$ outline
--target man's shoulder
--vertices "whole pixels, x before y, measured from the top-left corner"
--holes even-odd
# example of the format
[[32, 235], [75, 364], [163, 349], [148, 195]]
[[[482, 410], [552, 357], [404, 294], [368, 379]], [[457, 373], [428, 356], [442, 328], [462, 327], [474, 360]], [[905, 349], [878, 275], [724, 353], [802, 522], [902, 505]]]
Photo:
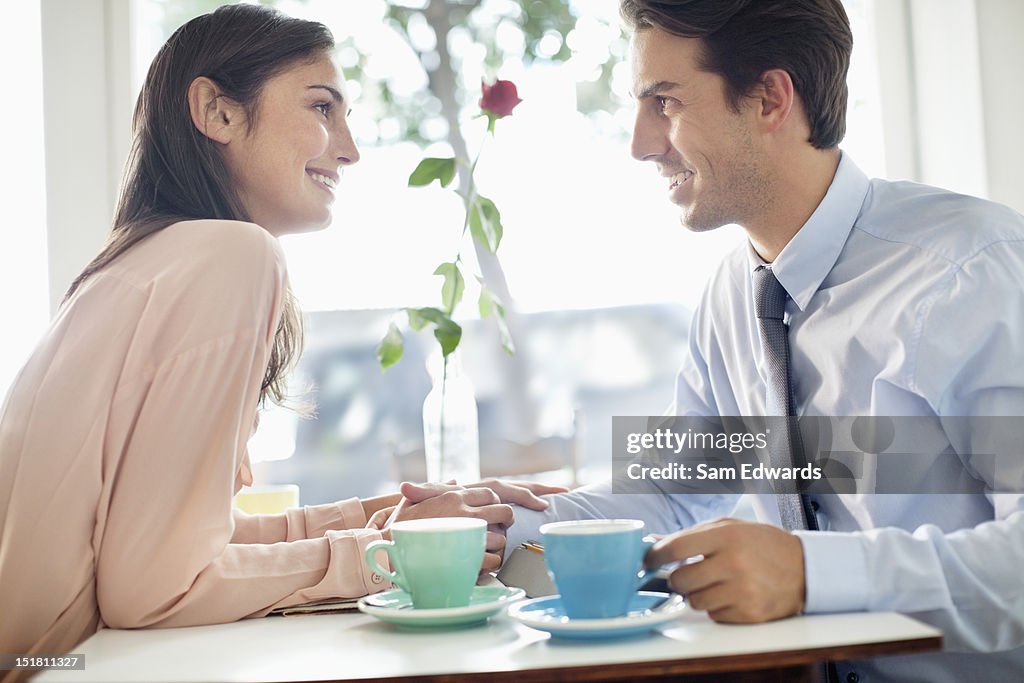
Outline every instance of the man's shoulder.
[[992, 201], [931, 186], [907, 181], [873, 180], [855, 229], [872, 237], [934, 254], [950, 261], [959, 263], [995, 244], [1015, 241], [1024, 247], [1024, 216], [1007, 206]]

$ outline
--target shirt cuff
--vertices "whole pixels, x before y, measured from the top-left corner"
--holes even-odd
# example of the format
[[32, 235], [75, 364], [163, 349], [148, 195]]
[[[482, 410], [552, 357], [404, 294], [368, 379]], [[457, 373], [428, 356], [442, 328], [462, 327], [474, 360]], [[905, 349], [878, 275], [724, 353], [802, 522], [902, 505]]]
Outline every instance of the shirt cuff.
[[545, 523], [556, 519], [551, 513], [553, 506], [543, 511], [539, 511], [514, 505], [514, 523], [506, 529], [506, 544], [504, 554], [506, 560], [514, 550], [525, 541], [540, 541], [539, 527]]
[[289, 517], [289, 541], [305, 538], [316, 538], [323, 537], [327, 531], [363, 528], [366, 524], [365, 513], [360, 499], [352, 498], [334, 503], [292, 509], [287, 511]]
[[805, 613], [841, 612], [866, 611], [868, 600], [868, 588], [866, 554], [862, 538], [853, 533], [795, 531], [803, 546], [805, 573]]

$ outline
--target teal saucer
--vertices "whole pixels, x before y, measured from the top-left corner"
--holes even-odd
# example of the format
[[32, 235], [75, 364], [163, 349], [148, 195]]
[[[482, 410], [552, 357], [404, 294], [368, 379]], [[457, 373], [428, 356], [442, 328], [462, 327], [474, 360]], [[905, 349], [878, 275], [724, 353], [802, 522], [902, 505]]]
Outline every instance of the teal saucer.
[[411, 596], [403, 590], [396, 589], [364, 597], [357, 602], [359, 610], [383, 621], [406, 627], [419, 628], [432, 628], [462, 626], [483, 622], [503, 609], [509, 604], [525, 596], [523, 589], [497, 586], [476, 586], [472, 594], [469, 605], [464, 607], [429, 609], [417, 609], [413, 606]]

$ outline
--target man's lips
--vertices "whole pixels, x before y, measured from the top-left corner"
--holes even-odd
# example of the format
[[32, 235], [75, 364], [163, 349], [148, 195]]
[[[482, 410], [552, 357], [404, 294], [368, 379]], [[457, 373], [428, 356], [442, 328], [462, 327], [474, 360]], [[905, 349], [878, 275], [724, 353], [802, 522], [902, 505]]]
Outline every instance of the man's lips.
[[687, 181], [695, 175], [694, 171], [685, 170], [667, 177], [670, 179], [669, 191], [672, 191]]

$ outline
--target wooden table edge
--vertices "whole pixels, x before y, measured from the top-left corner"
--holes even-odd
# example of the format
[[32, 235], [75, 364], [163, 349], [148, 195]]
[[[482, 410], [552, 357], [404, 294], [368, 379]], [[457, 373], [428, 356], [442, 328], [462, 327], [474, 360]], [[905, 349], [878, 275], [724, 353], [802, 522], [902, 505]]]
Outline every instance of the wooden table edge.
[[[474, 680], [484, 680], [497, 683], [539, 683], [551, 681], [621, 681], [646, 677], [740, 673], [750, 671], [797, 667], [829, 661], [839, 661], [897, 654], [915, 654], [941, 650], [943, 637], [938, 635], [902, 640], [871, 642], [828, 647], [679, 659], [640, 661], [609, 664], [567, 666], [501, 671], [454, 673], [360, 679], [377, 683], [397, 683], [401, 681], [414, 681], [418, 683], [461, 683]], [[331, 679], [313, 683], [349, 683], [350, 679]]]

